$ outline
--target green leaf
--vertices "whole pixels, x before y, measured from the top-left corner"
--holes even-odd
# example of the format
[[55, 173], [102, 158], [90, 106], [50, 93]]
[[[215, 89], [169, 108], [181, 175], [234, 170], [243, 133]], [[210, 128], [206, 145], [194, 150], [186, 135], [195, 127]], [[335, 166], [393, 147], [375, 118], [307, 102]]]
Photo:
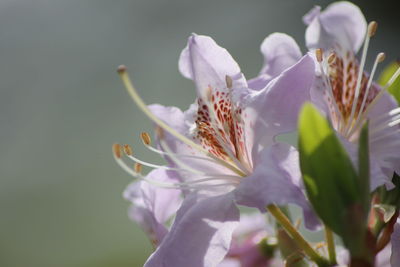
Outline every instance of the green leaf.
[[[381, 86], [384, 86], [400, 66], [400, 62], [394, 62], [390, 64], [382, 71], [378, 81]], [[388, 89], [389, 92], [394, 96], [398, 103], [399, 105], [400, 103], [400, 79], [397, 79]]]
[[300, 165], [308, 197], [316, 212], [325, 224], [336, 233], [343, 238], [343, 236], [349, 234], [349, 224], [353, 224], [357, 223], [365, 217], [362, 200], [359, 179], [350, 159], [328, 122], [311, 104], [305, 104], [301, 112], [299, 122], [299, 143]]
[[304, 253], [298, 246], [296, 242], [293, 239], [282, 227], [278, 222], [276, 229], [277, 231], [278, 246], [282, 257], [285, 261], [286, 265], [284, 266], [289, 267], [305, 267], [310, 265], [306, 262], [306, 261]]

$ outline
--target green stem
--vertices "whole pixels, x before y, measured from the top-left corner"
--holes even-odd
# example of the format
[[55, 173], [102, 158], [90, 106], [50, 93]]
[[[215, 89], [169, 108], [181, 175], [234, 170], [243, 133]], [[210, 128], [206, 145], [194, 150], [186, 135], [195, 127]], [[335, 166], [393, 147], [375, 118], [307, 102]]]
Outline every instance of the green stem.
[[286, 231], [293, 239], [297, 244], [311, 260], [315, 262], [319, 267], [326, 266], [330, 266], [326, 259], [322, 258], [312, 247], [296, 229], [291, 223], [285, 214], [274, 204], [267, 205], [267, 210], [270, 212]]
[[331, 264], [336, 264], [336, 254], [335, 250], [334, 239], [332, 231], [326, 226], [325, 227], [325, 237], [327, 244], [328, 248], [329, 260]]

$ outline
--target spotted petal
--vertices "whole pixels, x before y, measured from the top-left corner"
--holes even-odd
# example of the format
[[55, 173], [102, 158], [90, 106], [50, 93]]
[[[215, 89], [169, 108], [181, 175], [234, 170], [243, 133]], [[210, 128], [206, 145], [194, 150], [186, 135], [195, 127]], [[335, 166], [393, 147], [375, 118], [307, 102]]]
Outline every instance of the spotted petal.
[[178, 267], [185, 267], [189, 266], [196, 267], [202, 267], [217, 266], [224, 258], [229, 248], [232, 237], [232, 233], [238, 224], [239, 218], [239, 212], [237, 208], [234, 204], [232, 194], [203, 199], [199, 196], [193, 194], [186, 197], [182, 206], [169, 233], [155, 252], [151, 256], [145, 264], [146, 267], [167, 267], [171, 266]]
[[[175, 137], [164, 131], [163, 139], [169, 147], [172, 152], [178, 157], [180, 162], [194, 169], [202, 171], [207, 170], [207, 174], [224, 174], [228, 175], [233, 174], [232, 171], [218, 164], [205, 155], [205, 154], [182, 142]], [[168, 107], [157, 104], [149, 105], [149, 109], [159, 118], [167, 124], [189, 139], [195, 141], [191, 135], [191, 128], [195, 125], [193, 120], [198, 109], [197, 104], [192, 104], [187, 111], [183, 112], [178, 108], [174, 107]], [[199, 176], [189, 172], [179, 172], [180, 176], [185, 175], [185, 180], [195, 180]], [[169, 156], [165, 156], [170, 165], [174, 167], [178, 167]]]
[[308, 26], [306, 33], [306, 41], [307, 47], [311, 49], [322, 48], [326, 50], [333, 48], [334, 45], [339, 44], [345, 46], [344, 49], [357, 52], [362, 44], [366, 33], [367, 24], [363, 15], [359, 8], [355, 5], [349, 2], [342, 1], [331, 4], [321, 13], [319, 7], [312, 9], [309, 13], [304, 16], [303, 20]]

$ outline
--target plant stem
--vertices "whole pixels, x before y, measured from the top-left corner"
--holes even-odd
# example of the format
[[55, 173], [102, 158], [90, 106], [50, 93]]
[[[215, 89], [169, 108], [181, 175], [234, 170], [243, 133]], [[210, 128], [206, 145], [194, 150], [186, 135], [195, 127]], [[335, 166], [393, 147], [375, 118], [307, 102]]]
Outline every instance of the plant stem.
[[284, 213], [274, 204], [267, 205], [267, 210], [270, 212], [286, 231], [293, 239], [297, 244], [311, 260], [315, 262], [319, 267], [326, 266], [330, 266], [326, 259], [322, 258], [312, 247], [296, 229], [291, 223]]
[[325, 236], [328, 248], [329, 260], [331, 264], [336, 264], [336, 254], [335, 250], [334, 239], [332, 231], [326, 226], [325, 227]]

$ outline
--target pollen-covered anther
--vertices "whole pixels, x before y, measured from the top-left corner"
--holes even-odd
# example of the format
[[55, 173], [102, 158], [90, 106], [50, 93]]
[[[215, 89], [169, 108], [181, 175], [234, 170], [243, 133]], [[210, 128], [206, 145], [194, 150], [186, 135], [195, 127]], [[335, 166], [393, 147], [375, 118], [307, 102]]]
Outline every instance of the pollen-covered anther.
[[209, 103], [213, 102], [212, 101], [212, 89], [209, 85], [206, 90], [206, 99], [208, 102]]
[[330, 64], [330, 65], [334, 63], [336, 59], [336, 54], [332, 52], [329, 56], [328, 59], [328, 64]]
[[376, 21], [373, 21], [369, 23], [368, 28], [368, 35], [369, 37], [373, 37], [376, 33], [378, 24], [377, 23]]
[[133, 150], [132, 150], [131, 146], [130, 146], [126, 144], [123, 146], [124, 153], [129, 156], [131, 156], [133, 154]]
[[113, 144], [112, 149], [113, 147], [113, 152], [116, 158], [120, 159], [121, 157], [121, 145], [119, 144]]
[[155, 130], [156, 135], [160, 140], [164, 139], [165, 135], [164, 137], [164, 131], [161, 127], [157, 126], [156, 125]]
[[150, 135], [146, 132], [142, 132], [141, 134], [141, 138], [142, 142], [146, 145], [150, 145], [151, 143], [151, 139]]
[[134, 166], [134, 171], [137, 173], [141, 173], [142, 169], [142, 164], [138, 163], [135, 163]]
[[323, 50], [321, 48], [317, 48], [319, 49], [316, 49], [315, 53], [317, 61], [320, 63], [323, 61]]
[[127, 68], [125, 65], [119, 65], [117, 69], [118, 74], [119, 73], [123, 73], [126, 72]]
[[386, 57], [385, 53], [382, 52], [377, 55], [377, 59], [378, 63], [380, 63], [384, 61]]
[[231, 77], [228, 75], [226, 75], [225, 78], [226, 83], [227, 87], [227, 88], [231, 89], [233, 85], [233, 81]]

